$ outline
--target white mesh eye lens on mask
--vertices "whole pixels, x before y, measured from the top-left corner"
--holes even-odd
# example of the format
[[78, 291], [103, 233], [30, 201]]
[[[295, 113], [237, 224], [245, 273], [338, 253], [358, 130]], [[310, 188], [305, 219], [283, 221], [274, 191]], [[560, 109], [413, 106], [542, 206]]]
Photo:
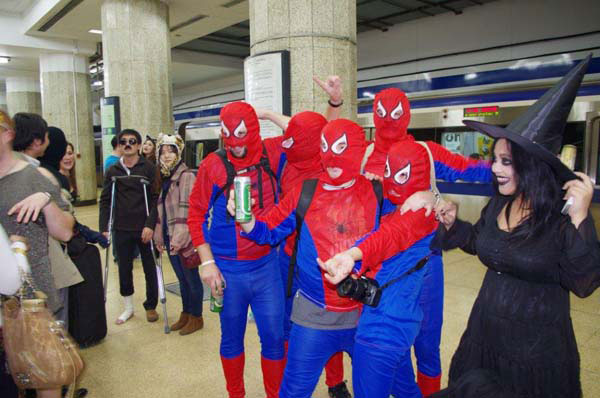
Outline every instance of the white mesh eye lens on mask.
[[323, 135], [321, 135], [321, 151], [323, 152], [327, 152], [328, 148], [328, 144]]
[[385, 169], [384, 174], [384, 178], [389, 178], [391, 174], [391, 171], [389, 163], [389, 157], [386, 161]]
[[377, 106], [377, 114], [380, 118], [384, 118], [385, 117], [387, 113], [385, 109], [380, 101], [378, 101]]
[[342, 137], [335, 141], [332, 146], [331, 149], [334, 154], [338, 155], [344, 152], [348, 145], [347, 141], [347, 137], [345, 133], [344, 133]]
[[225, 126], [224, 122], [221, 122], [221, 131], [223, 136], [227, 138], [230, 137], [231, 134], [227, 127]]
[[247, 130], [244, 121], [242, 120], [239, 125], [238, 125], [234, 131], [234, 136], [238, 138], [242, 138], [246, 136], [247, 132]]
[[293, 145], [294, 144], [294, 140], [293, 137], [289, 137], [291, 138], [286, 139], [283, 141], [282, 142], [282, 147], [286, 149], [290, 149]]
[[392, 119], [398, 119], [402, 116], [404, 112], [403, 111], [402, 102], [399, 102], [397, 106], [393, 109], [390, 115]]
[[401, 185], [405, 184], [410, 178], [411, 172], [411, 165], [409, 162], [409, 164], [397, 172], [394, 176], [394, 178], [395, 182]]

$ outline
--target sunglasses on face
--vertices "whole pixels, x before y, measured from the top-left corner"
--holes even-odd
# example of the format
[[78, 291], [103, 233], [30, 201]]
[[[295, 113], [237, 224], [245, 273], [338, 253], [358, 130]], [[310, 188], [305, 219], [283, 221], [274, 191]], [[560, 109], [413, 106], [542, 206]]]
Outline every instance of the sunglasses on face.
[[128, 144], [132, 146], [137, 144], [138, 143], [136, 139], [132, 138], [128, 139], [123, 139], [119, 140], [119, 144], [124, 146]]

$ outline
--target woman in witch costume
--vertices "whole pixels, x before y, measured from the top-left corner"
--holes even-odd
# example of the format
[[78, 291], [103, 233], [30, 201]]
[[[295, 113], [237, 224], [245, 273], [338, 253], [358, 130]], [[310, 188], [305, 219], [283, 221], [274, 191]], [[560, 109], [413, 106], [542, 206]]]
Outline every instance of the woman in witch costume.
[[[456, 219], [456, 205], [448, 202], [438, 208], [437, 214], [443, 225], [439, 229], [438, 237], [444, 250], [459, 247], [471, 254], [476, 254], [488, 270], [470, 315], [467, 328], [453, 357], [449, 374], [449, 387], [433, 397], [517, 397], [522, 398], [581, 397], [579, 356], [570, 316], [569, 291], [582, 298], [590, 295], [600, 284], [600, 252], [593, 220], [588, 211], [593, 193], [593, 185], [586, 175], [570, 171], [555, 155], [559, 150], [567, 117], [589, 61], [589, 56], [542, 97], [523, 115], [504, 128], [473, 121], [464, 121], [466, 125], [494, 137], [492, 169], [496, 193], [482, 212], [481, 217], [475, 225]], [[561, 213], [566, 198], [571, 198], [572, 205]]]

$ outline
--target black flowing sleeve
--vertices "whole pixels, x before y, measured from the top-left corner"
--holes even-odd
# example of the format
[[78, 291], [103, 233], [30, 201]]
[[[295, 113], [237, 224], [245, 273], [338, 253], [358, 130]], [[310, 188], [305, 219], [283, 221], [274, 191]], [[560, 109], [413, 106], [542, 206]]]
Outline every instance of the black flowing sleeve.
[[446, 251], [456, 248], [460, 248], [467, 253], [474, 255], [477, 254], [476, 249], [476, 240], [479, 233], [486, 223], [486, 218], [490, 216], [488, 213], [494, 206], [494, 197], [483, 209], [479, 219], [474, 225], [470, 223], [457, 218], [452, 227], [448, 230], [440, 223], [434, 240], [431, 245], [432, 248], [437, 248]]
[[598, 242], [593, 219], [589, 213], [588, 216], [577, 228], [570, 222], [570, 217], [565, 216], [560, 228], [560, 237], [562, 241], [562, 254], [559, 263], [559, 273], [561, 285], [579, 297], [583, 298], [592, 294], [600, 285], [600, 246]]

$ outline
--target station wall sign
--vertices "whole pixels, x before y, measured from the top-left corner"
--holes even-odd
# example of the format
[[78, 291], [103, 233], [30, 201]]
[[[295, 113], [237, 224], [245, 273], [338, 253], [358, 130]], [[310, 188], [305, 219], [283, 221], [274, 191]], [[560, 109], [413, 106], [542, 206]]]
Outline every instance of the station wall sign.
[[482, 106], [478, 107], [474, 107], [464, 108], [464, 117], [476, 117], [495, 116], [499, 116], [499, 106]]
[[[258, 54], [248, 57], [244, 61], [244, 77], [245, 101], [257, 108], [268, 109], [284, 115], [290, 115], [291, 111], [290, 84], [290, 52], [285, 50]], [[281, 129], [269, 121], [260, 120], [261, 132], [261, 137], [266, 138], [283, 134]]]

